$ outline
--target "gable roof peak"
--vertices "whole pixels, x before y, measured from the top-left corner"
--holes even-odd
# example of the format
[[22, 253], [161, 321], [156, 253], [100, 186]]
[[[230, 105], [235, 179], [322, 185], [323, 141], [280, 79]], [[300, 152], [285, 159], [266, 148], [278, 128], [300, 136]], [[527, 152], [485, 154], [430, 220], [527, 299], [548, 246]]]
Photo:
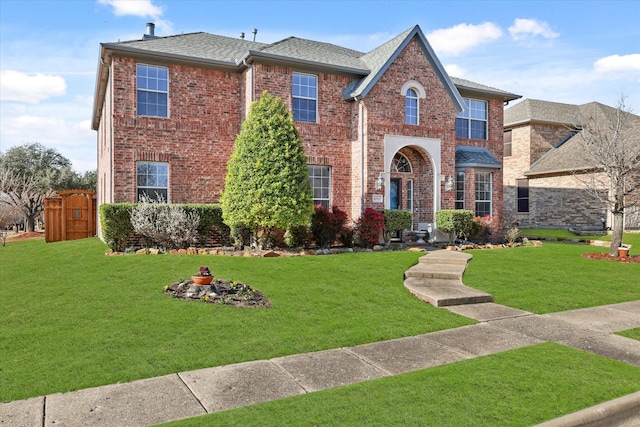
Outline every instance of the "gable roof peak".
[[353, 99], [365, 97], [371, 89], [391, 65], [409, 43], [416, 37], [420, 47], [425, 57], [432, 67], [438, 78], [460, 112], [464, 109], [464, 102], [459, 92], [449, 77], [426, 38], [419, 25], [415, 25], [402, 33], [376, 48], [361, 57], [361, 60], [370, 68], [370, 73], [360, 80], [354, 82], [346, 88], [343, 95], [344, 99]]

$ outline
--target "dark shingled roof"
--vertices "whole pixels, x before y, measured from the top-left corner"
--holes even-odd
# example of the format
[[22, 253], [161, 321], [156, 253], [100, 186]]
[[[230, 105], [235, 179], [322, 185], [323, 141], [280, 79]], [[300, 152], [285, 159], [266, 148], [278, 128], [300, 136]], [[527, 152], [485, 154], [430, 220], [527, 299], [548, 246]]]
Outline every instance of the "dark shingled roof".
[[119, 52], [135, 56], [163, 58], [170, 61], [192, 62], [234, 71], [240, 71], [249, 63], [258, 58], [315, 69], [323, 69], [353, 75], [353, 80], [343, 93], [344, 99], [366, 96], [368, 92], [409, 42], [416, 37], [427, 59], [431, 64], [443, 85], [460, 110], [465, 107], [458, 88], [508, 100], [516, 99], [521, 96], [487, 86], [461, 79], [450, 78], [429, 44], [419, 26], [416, 25], [378, 47], [367, 53], [327, 43], [293, 37], [288, 38], [269, 44], [200, 32], [162, 37], [147, 37], [137, 40], [101, 44], [101, 54], [96, 85], [96, 97], [94, 102], [93, 127], [97, 128], [100, 118], [100, 106], [96, 104], [103, 95], [106, 72], [99, 67], [107, 67], [102, 61], [107, 61], [108, 51]]
[[456, 168], [482, 168], [499, 169], [503, 165], [484, 147], [458, 146], [455, 153], [455, 162]]
[[[577, 171], [593, 169], [594, 165], [583, 156], [582, 139], [582, 134], [586, 130], [573, 131], [567, 127], [567, 135], [532, 165], [525, 175], [531, 177], [538, 175], [559, 174]], [[592, 118], [596, 126], [601, 129], [609, 130], [609, 125], [616, 117], [617, 109], [597, 102], [592, 102], [581, 105], [570, 105], [571, 109], [576, 114], [574, 123], [578, 123], [588, 118]], [[629, 125], [628, 134], [637, 140], [638, 147], [640, 147], [640, 117], [626, 112]]]

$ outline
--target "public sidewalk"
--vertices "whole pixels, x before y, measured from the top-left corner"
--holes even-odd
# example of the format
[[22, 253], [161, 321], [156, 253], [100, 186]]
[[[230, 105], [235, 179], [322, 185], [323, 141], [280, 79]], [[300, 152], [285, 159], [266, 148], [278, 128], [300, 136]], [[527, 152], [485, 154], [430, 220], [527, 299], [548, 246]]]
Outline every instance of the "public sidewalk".
[[[146, 426], [360, 382], [382, 377], [404, 373], [550, 341], [559, 343], [640, 367], [640, 342], [612, 334], [618, 331], [640, 327], [640, 301], [542, 315], [538, 315], [490, 302], [447, 305], [444, 309], [477, 320], [478, 324], [421, 335], [357, 346], [209, 368], [136, 381], [44, 396], [0, 404], [0, 426], [83, 426]], [[592, 425], [640, 425], [640, 392], [545, 424], [549, 426]], [[438, 251], [440, 261], [427, 268], [434, 269], [460, 258], [460, 254], [452, 251]], [[421, 279], [437, 281], [436, 292], [442, 292], [442, 276]], [[408, 277], [414, 286], [416, 277]]]

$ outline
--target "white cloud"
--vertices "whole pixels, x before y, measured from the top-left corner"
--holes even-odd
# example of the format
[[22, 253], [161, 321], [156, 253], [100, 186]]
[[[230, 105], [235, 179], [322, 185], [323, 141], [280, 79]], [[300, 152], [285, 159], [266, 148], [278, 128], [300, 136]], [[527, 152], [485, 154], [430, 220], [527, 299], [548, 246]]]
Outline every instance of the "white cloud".
[[559, 34], [553, 31], [547, 22], [528, 19], [517, 18], [512, 26], [510, 26], [508, 30], [511, 35], [512, 39], [517, 41], [522, 40], [528, 40], [540, 36], [547, 39], [555, 38], [559, 36]]
[[618, 55], [617, 54], [598, 59], [594, 64], [594, 68], [595, 72], [600, 73], [629, 72], [632, 71], [640, 71], [640, 54]]
[[98, 3], [113, 7], [113, 13], [117, 16], [124, 16], [131, 15], [143, 17], [149, 16], [154, 18], [159, 17], [163, 14], [163, 9], [152, 4], [151, 0], [138, 0], [134, 1], [130, 0], [98, 0]]
[[439, 55], [459, 55], [472, 49], [477, 46], [494, 41], [502, 36], [502, 30], [496, 25], [490, 22], [486, 22], [478, 25], [468, 24], [459, 24], [453, 27], [445, 29], [439, 29], [428, 34], [427, 38], [434, 49]]
[[14, 101], [35, 104], [51, 97], [65, 95], [67, 88], [66, 80], [62, 76], [40, 74], [31, 75], [13, 70], [2, 70], [0, 73], [0, 100], [5, 101]]
[[164, 12], [164, 8], [153, 4], [151, 0], [98, 0], [98, 3], [112, 7], [113, 13], [117, 16], [128, 16], [130, 15], [150, 18], [155, 24], [156, 28], [160, 34], [169, 35], [173, 33], [173, 23], [167, 20], [161, 19]]
[[467, 70], [463, 68], [456, 64], [447, 64], [443, 66], [447, 72], [450, 76], [462, 78], [463, 77], [467, 74]]

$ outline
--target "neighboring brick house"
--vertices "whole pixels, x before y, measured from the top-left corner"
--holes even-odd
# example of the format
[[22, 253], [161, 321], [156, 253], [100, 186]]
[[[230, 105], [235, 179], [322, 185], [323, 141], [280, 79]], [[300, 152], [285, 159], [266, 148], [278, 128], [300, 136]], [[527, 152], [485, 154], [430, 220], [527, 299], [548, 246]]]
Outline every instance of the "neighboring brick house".
[[160, 194], [173, 203], [217, 203], [223, 190], [226, 165], [250, 105], [265, 89], [289, 105], [306, 151], [315, 203], [342, 208], [355, 221], [365, 207], [407, 209], [414, 212], [414, 228], [434, 222], [437, 209], [463, 207], [494, 216], [496, 227], [502, 225], [502, 190], [503, 104], [520, 96], [461, 79], [449, 78], [418, 25], [366, 54], [331, 44], [291, 37], [269, 44], [202, 33], [155, 37], [150, 23], [142, 40], [101, 44], [92, 121], [92, 127], [98, 133], [98, 203], [135, 202], [141, 194]]
[[[615, 114], [616, 109], [596, 102], [578, 105], [560, 103], [530, 99], [526, 99], [506, 109], [504, 114], [505, 144], [503, 164], [504, 182], [505, 220], [518, 220], [521, 227], [543, 227], [589, 229], [602, 229], [611, 225], [606, 206], [591, 195], [585, 188], [586, 177], [581, 171], [594, 168], [581, 160], [580, 123], [582, 117], [593, 117], [604, 130], [609, 128], [608, 119]], [[625, 229], [640, 229], [640, 210], [632, 208], [625, 211]], [[634, 129], [640, 146], [640, 116], [630, 115], [631, 121], [635, 121]], [[603, 184], [603, 192], [607, 189]]]

